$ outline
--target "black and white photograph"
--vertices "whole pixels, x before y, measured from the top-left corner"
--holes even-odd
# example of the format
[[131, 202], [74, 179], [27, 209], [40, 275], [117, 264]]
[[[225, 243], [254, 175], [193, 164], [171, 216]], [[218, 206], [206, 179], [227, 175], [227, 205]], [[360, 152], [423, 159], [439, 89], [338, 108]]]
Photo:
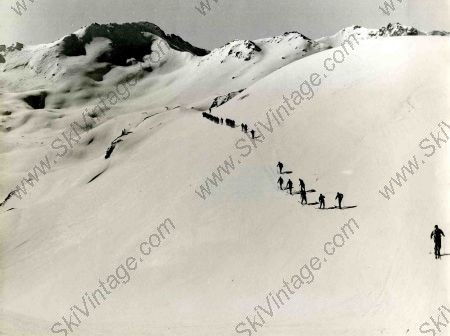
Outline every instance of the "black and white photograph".
[[0, 0], [0, 336], [420, 336], [450, 336], [450, 0], [341, 0]]

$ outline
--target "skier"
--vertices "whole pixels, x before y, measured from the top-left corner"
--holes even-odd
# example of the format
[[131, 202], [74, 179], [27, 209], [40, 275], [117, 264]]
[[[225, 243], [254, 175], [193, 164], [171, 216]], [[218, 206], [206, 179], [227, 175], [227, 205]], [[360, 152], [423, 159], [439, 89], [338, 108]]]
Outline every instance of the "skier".
[[301, 204], [304, 205], [302, 204], [307, 204], [307, 195], [305, 190], [301, 190], [300, 192], [301, 198]]
[[289, 189], [289, 192], [291, 196], [292, 194], [293, 184], [291, 180], [289, 179], [287, 183], [287, 189]]
[[430, 238], [433, 239], [434, 237], [435, 248], [434, 246], [435, 259], [440, 259], [441, 257], [440, 251], [441, 247], [441, 236], [445, 236], [444, 232], [437, 226], [439, 225], [435, 225], [435, 229], [432, 231], [431, 236]]
[[244, 132], [244, 125], [245, 124], [241, 123], [241, 131]]
[[320, 194], [319, 199], [319, 209], [323, 208], [324, 210], [325, 208], [325, 196], [322, 194]]
[[304, 191], [305, 191], [305, 184], [303, 180], [301, 179], [299, 179], [300, 185], [301, 190]]
[[256, 138], [255, 137], [255, 131], [253, 130], [251, 130], [252, 139]]
[[244, 132], [247, 133], [248, 131], [248, 125], [246, 124], [244, 124]]
[[223, 118], [221, 118], [220, 121], [221, 124], [223, 124]]
[[280, 174], [282, 174], [283, 164], [284, 163], [278, 162], [277, 167], [279, 168]]
[[280, 186], [280, 190], [283, 190], [283, 182], [284, 182], [282, 177], [280, 176], [278, 180], [279, 181], [277, 181]]
[[338, 202], [339, 209], [342, 209], [341, 205], [344, 195], [338, 192], [337, 193], [337, 194], [335, 198], [335, 201], [337, 198]]

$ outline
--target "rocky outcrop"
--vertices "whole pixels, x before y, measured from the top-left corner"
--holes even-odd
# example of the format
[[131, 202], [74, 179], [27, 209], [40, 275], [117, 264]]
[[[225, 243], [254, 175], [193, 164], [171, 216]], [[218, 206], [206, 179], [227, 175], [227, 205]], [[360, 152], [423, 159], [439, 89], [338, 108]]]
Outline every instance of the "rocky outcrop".
[[192, 53], [193, 55], [202, 56], [208, 54], [207, 50], [195, 47], [190, 44], [177, 35], [167, 35], [157, 26], [151, 23], [145, 22], [139, 22], [137, 23], [111, 24], [93, 24], [89, 26], [79, 35], [71, 34], [63, 39], [61, 49], [61, 53], [66, 56], [78, 56], [86, 54], [85, 46], [94, 40], [94, 38], [105, 38], [111, 40], [111, 48], [99, 57], [98, 61], [112, 63], [110, 64], [125, 66], [130, 59], [134, 59], [141, 62], [145, 56], [151, 54], [152, 48], [152, 44], [156, 37], [164, 39], [171, 48], [175, 50]]

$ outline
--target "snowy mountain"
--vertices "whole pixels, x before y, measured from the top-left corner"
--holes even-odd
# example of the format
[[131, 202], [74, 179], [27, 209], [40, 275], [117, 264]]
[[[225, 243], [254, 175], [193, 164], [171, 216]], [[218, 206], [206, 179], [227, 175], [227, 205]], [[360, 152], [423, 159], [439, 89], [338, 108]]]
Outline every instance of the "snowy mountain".
[[[5, 84], [16, 90], [36, 90], [44, 87], [48, 93], [47, 107], [52, 108], [68, 107], [73, 101], [77, 105], [95, 99], [128, 76], [138, 76], [142, 80], [154, 83], [150, 78], [158, 78], [161, 73], [171, 77], [171, 82], [188, 77], [196, 91], [201, 87], [203, 97], [223, 95], [246, 87], [276, 70], [302, 58], [339, 45], [353, 34], [360, 40], [384, 37], [419, 35], [424, 34], [414, 28], [391, 24], [378, 30], [354, 26], [346, 28], [332, 36], [319, 39], [314, 41], [296, 31], [270, 38], [251, 41], [247, 40], [231, 42], [210, 52], [192, 45], [175, 35], [167, 34], [154, 24], [144, 22], [125, 24], [91, 25], [52, 43], [34, 46], [23, 46], [22, 44], [0, 49], [0, 55], [3, 61], [0, 65]], [[185, 87], [173, 90], [174, 95], [185, 98], [192, 97], [192, 91], [183, 92]], [[206, 83], [199, 83], [199, 79], [204, 78], [207, 72], [211, 80]], [[194, 103], [189, 99], [180, 101], [177, 105]], [[432, 32], [441, 35], [445, 32]]]
[[[334, 336], [419, 334], [419, 327], [448, 298], [449, 269], [445, 258], [436, 262], [431, 255], [430, 231], [435, 223], [449, 223], [450, 206], [446, 198], [450, 179], [448, 167], [449, 148], [443, 143], [428, 157], [418, 143], [445, 128], [449, 110], [448, 79], [450, 48], [446, 34], [427, 35], [396, 25], [377, 31], [354, 26], [315, 41], [295, 32], [253, 41], [234, 41], [209, 53], [146, 22], [133, 25], [93, 25], [52, 43], [0, 51], [6, 61], [0, 65], [0, 175], [0, 208], [2, 295], [2, 335], [168, 335], [192, 336], [229, 335], [247, 329], [243, 334]], [[387, 200], [379, 191], [412, 155], [416, 155], [421, 168]], [[297, 193], [299, 177], [307, 183], [309, 205], [301, 206], [298, 193], [292, 196], [277, 188], [277, 161], [283, 161]], [[213, 115], [247, 124], [258, 132], [254, 142], [238, 128], [217, 124], [201, 116], [213, 104]], [[324, 68], [324, 60], [333, 58], [341, 43], [355, 33], [360, 41], [332, 71]], [[334, 242], [352, 217], [359, 225], [333, 256], [324, 255], [324, 244]], [[275, 299], [285, 280], [290, 284], [296, 274], [302, 286], [282, 304]], [[167, 217], [173, 222], [173, 230], [149, 251], [150, 241]], [[235, 167], [212, 184], [218, 166], [233, 157]], [[319, 210], [315, 203], [320, 192], [326, 196], [327, 210]], [[344, 193], [344, 210], [334, 208], [337, 191]], [[321, 85], [305, 85], [313, 73], [321, 74]], [[321, 268], [317, 271], [308, 266], [312, 257], [320, 258]], [[103, 298], [97, 293], [101, 280], [110, 292]], [[126, 272], [129, 257], [134, 256], [137, 269]], [[210, 191], [201, 193], [208, 182]], [[21, 188], [20, 196], [10, 192]]]

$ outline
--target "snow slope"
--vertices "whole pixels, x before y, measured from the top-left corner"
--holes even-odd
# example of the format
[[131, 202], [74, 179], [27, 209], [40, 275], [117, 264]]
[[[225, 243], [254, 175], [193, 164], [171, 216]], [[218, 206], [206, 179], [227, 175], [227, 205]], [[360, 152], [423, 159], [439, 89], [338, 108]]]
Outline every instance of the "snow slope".
[[[421, 154], [417, 144], [449, 116], [448, 89], [450, 47], [445, 37], [403, 37], [363, 41], [316, 90], [313, 99], [304, 101], [245, 159], [234, 145], [243, 136], [240, 131], [209, 122], [190, 104], [207, 109], [207, 96], [249, 87], [213, 113], [252, 125], [259, 120], [267, 124], [266, 111], [275, 108], [313, 72], [324, 74], [323, 61], [334, 52], [333, 48], [269, 71], [274, 62], [258, 60], [266, 65], [246, 68], [235, 85], [227, 81], [242, 58], [226, 59], [226, 52], [242, 53], [241, 45], [232, 44], [216, 54], [225, 56], [223, 71], [212, 72], [220, 58], [213, 58], [177, 68], [173, 63], [166, 74], [162, 66], [131, 90], [130, 98], [116, 105], [49, 174], [42, 178], [22, 201], [12, 198], [0, 214], [2, 243], [2, 332], [6, 335], [49, 335], [51, 326], [70, 314], [70, 307], [80, 304], [85, 291], [91, 292], [129, 256], [137, 256], [139, 245], [169, 216], [177, 229], [136, 268], [127, 284], [122, 284], [73, 331], [81, 335], [233, 335], [237, 324], [255, 316], [254, 307], [264, 304], [269, 291], [274, 293], [313, 256], [319, 256], [323, 264], [310, 285], [305, 285], [257, 331], [269, 335], [410, 335], [443, 304], [448, 303], [448, 256], [437, 262], [428, 254], [432, 247], [429, 237], [433, 224], [448, 225], [448, 147], [444, 146], [388, 201], [377, 192], [414, 153]], [[12, 110], [11, 116], [1, 116], [13, 128], [2, 136], [1, 159], [8, 164], [1, 168], [4, 195], [47, 152], [48, 144], [85, 110], [72, 101], [67, 108], [31, 110], [18, 102], [19, 93], [7, 93], [3, 86], [4, 109]], [[300, 206], [298, 196], [292, 197], [276, 189], [276, 162], [282, 160], [290, 171], [295, 185], [301, 176], [309, 187], [325, 194], [330, 206], [337, 191], [345, 193], [344, 204], [358, 207], [345, 210], [316, 210], [317, 206]], [[194, 192], [230, 154], [242, 162], [204, 201]], [[323, 247], [351, 217], [361, 228], [325, 263]], [[123, 136], [109, 160], [104, 159], [106, 149], [124, 128], [133, 133]], [[181, 53], [167, 62], [195, 59], [192, 55]], [[249, 57], [256, 59], [268, 43]], [[252, 86], [249, 79], [261, 76]], [[202, 72], [194, 70], [197, 65], [206, 69]]]

